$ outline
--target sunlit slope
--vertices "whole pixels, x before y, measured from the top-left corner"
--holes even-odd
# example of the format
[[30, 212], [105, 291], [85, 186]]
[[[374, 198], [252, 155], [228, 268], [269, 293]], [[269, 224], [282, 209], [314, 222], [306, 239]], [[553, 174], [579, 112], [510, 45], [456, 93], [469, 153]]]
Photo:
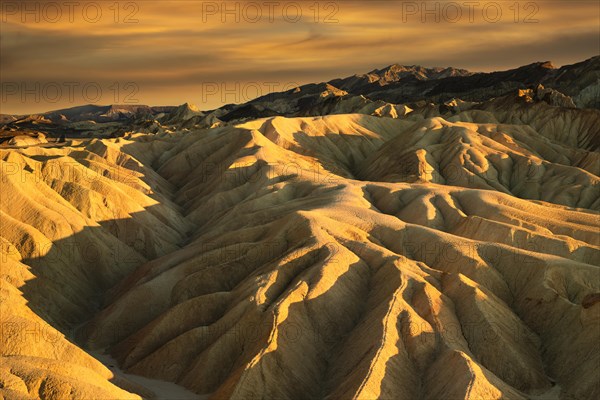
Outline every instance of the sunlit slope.
[[[505, 125], [494, 122], [451, 122], [442, 118], [398, 120], [357, 115], [341, 115], [315, 118], [263, 119], [232, 127], [197, 131], [172, 139], [170, 148], [147, 156], [157, 173], [174, 187], [171, 197], [192, 229], [186, 246], [145, 263], [112, 291], [108, 305], [86, 326], [87, 346], [109, 349], [129, 372], [177, 382], [199, 393], [236, 398], [264, 397], [273, 398], [320, 397], [343, 398], [527, 398], [560, 385], [561, 398], [593, 398], [600, 395], [597, 376], [599, 325], [598, 155], [527, 125]], [[130, 153], [143, 144], [135, 142], [122, 147]]]

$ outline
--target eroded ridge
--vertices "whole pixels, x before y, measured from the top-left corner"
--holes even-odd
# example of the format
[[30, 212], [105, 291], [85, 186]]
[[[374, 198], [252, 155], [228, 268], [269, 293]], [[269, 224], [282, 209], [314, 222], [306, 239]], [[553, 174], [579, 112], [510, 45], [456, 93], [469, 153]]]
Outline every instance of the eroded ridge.
[[[4, 174], [2, 216], [20, 229], [1, 227], [10, 267], [3, 271], [3, 297], [22, 308], [4, 308], [2, 318], [17, 319], [22, 313], [35, 322], [75, 331], [83, 349], [109, 351], [127, 372], [177, 383], [195, 392], [218, 398], [404, 398], [527, 399], [559, 388], [560, 398], [592, 398], [600, 396], [597, 372], [600, 315], [598, 153], [569, 142], [547, 123], [542, 129], [521, 123], [501, 124], [492, 115], [481, 111], [459, 114], [448, 120], [440, 116], [397, 119], [352, 114], [310, 118], [267, 118], [238, 125], [171, 135], [135, 135], [129, 140], [91, 141], [60, 149], [30, 148], [1, 154], [4, 163], [17, 163], [41, 180], [16, 184], [14, 175]], [[58, 345], [71, 350], [60, 353], [45, 343], [31, 348], [26, 337], [22, 346], [3, 347], [13, 392], [33, 396], [52, 382], [87, 393], [96, 393], [42, 363], [69, 358], [68, 368], [88, 367], [94, 389], [120, 395], [105, 369], [62, 336]], [[34, 258], [28, 253], [40, 234], [58, 248], [65, 239], [89, 240], [103, 246], [95, 265], [75, 257], [58, 265], [47, 264], [48, 252]], [[69, 180], [52, 173], [49, 164], [65, 158], [99, 175], [86, 185], [81, 176]], [[99, 310], [90, 322], [83, 318], [89, 310]], [[31, 200], [27, 213], [17, 204]], [[578, 130], [577, 135], [588, 139], [591, 134]], [[74, 272], [58, 276], [66, 267]], [[119, 168], [118, 177], [109, 168]]]

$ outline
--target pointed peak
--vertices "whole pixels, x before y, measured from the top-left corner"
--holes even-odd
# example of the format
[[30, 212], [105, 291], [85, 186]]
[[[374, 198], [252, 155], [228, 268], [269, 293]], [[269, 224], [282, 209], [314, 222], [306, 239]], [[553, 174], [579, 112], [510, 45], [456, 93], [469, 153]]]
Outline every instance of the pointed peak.
[[200, 109], [194, 104], [186, 102], [178, 107], [179, 109], [188, 110], [194, 112], [200, 112]]
[[540, 62], [540, 67], [550, 69], [556, 69], [556, 68], [551, 61], [546, 61], [541, 63]]

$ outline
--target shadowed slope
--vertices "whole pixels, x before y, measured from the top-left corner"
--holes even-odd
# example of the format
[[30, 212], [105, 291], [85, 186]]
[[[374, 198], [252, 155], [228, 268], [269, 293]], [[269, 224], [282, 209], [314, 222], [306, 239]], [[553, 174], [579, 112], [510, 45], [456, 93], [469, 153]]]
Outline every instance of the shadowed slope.
[[147, 260], [176, 250], [190, 225], [180, 216], [178, 207], [169, 201], [170, 185], [155, 173], [121, 151], [115, 143], [92, 141], [61, 148], [31, 148], [0, 152], [2, 187], [0, 203], [2, 257], [1, 280], [1, 343], [0, 392], [10, 398], [140, 398], [108, 383], [110, 379], [134, 391], [141, 391], [130, 383], [117, 381], [108, 369], [71, 342], [74, 328], [88, 319], [101, 305], [105, 292], [137, 266]]

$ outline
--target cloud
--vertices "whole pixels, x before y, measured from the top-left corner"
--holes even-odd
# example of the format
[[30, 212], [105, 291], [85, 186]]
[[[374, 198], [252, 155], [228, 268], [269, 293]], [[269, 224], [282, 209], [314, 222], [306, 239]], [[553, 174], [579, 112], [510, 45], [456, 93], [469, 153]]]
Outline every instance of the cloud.
[[[300, 5], [301, 17], [294, 23], [293, 7], [284, 12], [287, 1], [280, 1], [271, 18], [264, 2], [228, 2], [229, 13], [207, 8], [211, 5], [221, 7], [222, 2], [180, 1], [135, 2], [133, 7], [120, 2], [118, 16], [109, 7], [112, 2], [98, 2], [102, 7], [102, 18], [92, 24], [76, 12], [71, 23], [64, 13], [60, 22], [52, 23], [42, 18], [36, 23], [30, 14], [24, 24], [18, 12], [3, 16], [0, 38], [2, 80], [32, 82], [93, 81], [108, 85], [112, 82], [135, 82], [139, 87], [139, 102], [152, 104], [181, 103], [190, 100], [190, 91], [206, 82], [300, 82], [321, 81], [367, 71], [394, 63], [434, 66], [451, 66], [483, 71], [510, 68], [537, 61], [550, 60], [559, 65], [580, 61], [600, 53], [600, 6], [595, 2], [561, 2], [555, 1], [519, 2], [518, 14], [511, 8], [515, 3], [479, 1], [470, 21], [465, 2], [413, 2], [418, 8], [416, 12], [406, 5], [412, 2], [388, 1], [293, 2]], [[502, 14], [495, 23], [482, 13], [485, 6], [492, 3], [501, 4]], [[2, 103], [3, 112], [42, 106], [20, 101]], [[252, 23], [251, 4], [263, 4], [261, 21]], [[461, 7], [462, 17], [453, 22], [452, 3]], [[129, 15], [138, 23], [125, 23]], [[538, 22], [525, 23], [529, 15]], [[426, 13], [437, 7], [437, 14]], [[28, 1], [29, 5], [41, 3]]]

